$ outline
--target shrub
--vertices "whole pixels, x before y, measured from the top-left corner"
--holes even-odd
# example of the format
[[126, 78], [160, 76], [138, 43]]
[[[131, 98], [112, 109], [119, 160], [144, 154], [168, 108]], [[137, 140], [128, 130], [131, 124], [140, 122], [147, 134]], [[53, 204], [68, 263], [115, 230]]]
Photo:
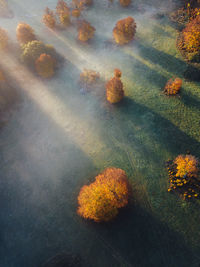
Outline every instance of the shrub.
[[179, 93], [182, 85], [182, 80], [179, 78], [175, 78], [174, 80], [172, 79], [169, 80], [166, 85], [164, 89], [164, 93], [167, 95], [175, 95]]
[[8, 37], [7, 33], [4, 29], [0, 28], [0, 50], [3, 50], [7, 48], [8, 46]]
[[62, 25], [67, 26], [70, 24], [70, 10], [67, 5], [63, 0], [59, 0], [57, 4], [56, 11], [57, 15], [58, 13], [59, 19]]
[[112, 220], [118, 213], [118, 209], [123, 207], [128, 204], [129, 192], [129, 185], [126, 174], [123, 170], [115, 168], [108, 168], [102, 173], [96, 177], [95, 182], [87, 186], [83, 186], [80, 191], [78, 198], [78, 203], [79, 205], [78, 210], [78, 214], [84, 218], [93, 220], [96, 222], [106, 222]]
[[25, 44], [31, 41], [36, 40], [36, 39], [33, 28], [29, 25], [25, 23], [19, 23], [16, 30], [16, 33], [18, 41], [22, 44]]
[[35, 65], [36, 70], [39, 75], [44, 78], [49, 78], [53, 76], [54, 74], [55, 60], [49, 55], [45, 54], [41, 54], [39, 58], [36, 60]]
[[200, 62], [200, 15], [196, 17], [196, 18], [189, 22], [183, 31], [180, 33], [177, 44], [179, 49], [182, 53], [189, 61]]
[[48, 27], [52, 29], [54, 29], [56, 24], [56, 20], [54, 14], [53, 10], [52, 12], [48, 7], [45, 9], [45, 14], [43, 15], [43, 19], [42, 19], [44, 24]]
[[123, 99], [124, 95], [123, 84], [120, 79], [121, 75], [121, 71], [118, 69], [116, 69], [115, 72], [115, 77], [111, 78], [107, 83], [106, 86], [106, 93], [107, 101], [108, 101], [113, 104], [116, 103], [120, 102]]
[[37, 58], [42, 54], [46, 54], [50, 55], [54, 58], [56, 57], [56, 53], [54, 48], [52, 47], [54, 46], [46, 45], [43, 42], [39, 41], [35, 41], [37, 40], [30, 42], [23, 46], [22, 49], [23, 49], [22, 56], [22, 61], [31, 66], [33, 66], [34, 65]]
[[130, 5], [131, 1], [132, 0], [119, 0], [121, 6], [126, 7]]
[[113, 30], [113, 35], [116, 43], [120, 44], [121, 45], [128, 43], [132, 40], [133, 40], [134, 36], [136, 32], [136, 24], [133, 18], [131, 17], [127, 17], [127, 18], [120, 20], [117, 23]]
[[93, 37], [95, 32], [95, 28], [88, 22], [84, 20], [80, 22], [78, 30], [78, 39], [83, 42], [87, 42], [89, 40]]

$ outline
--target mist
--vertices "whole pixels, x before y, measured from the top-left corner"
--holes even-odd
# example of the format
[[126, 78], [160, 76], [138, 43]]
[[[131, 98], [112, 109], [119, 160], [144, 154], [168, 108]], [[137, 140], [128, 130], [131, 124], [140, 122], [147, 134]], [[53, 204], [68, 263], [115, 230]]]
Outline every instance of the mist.
[[[134, 261], [130, 251], [123, 251], [120, 233], [122, 225], [114, 226], [119, 233], [116, 243], [110, 240], [109, 231], [105, 232], [82, 221], [76, 214], [78, 192], [83, 185], [93, 181], [94, 177], [106, 167], [113, 166], [125, 169], [134, 184], [138, 182], [137, 188], [158, 186], [160, 177], [166, 176], [161, 167], [161, 162], [185, 149], [180, 140], [185, 140], [198, 151], [200, 141], [197, 132], [188, 132], [180, 121], [171, 118], [168, 107], [179, 108], [179, 100], [171, 101], [160, 96], [160, 91], [170, 77], [176, 75], [181, 77], [186, 66], [175, 49], [177, 31], [170, 25], [166, 14], [175, 8], [173, 1], [134, 1], [129, 8], [121, 8], [116, 0], [112, 5], [108, 0], [95, 1], [93, 6], [83, 11], [81, 16], [88, 21], [96, 28], [95, 36], [88, 45], [77, 42], [77, 33], [75, 22], [65, 30], [49, 30], [41, 21], [45, 6], [55, 10], [57, 1], [10, 0], [9, 5], [13, 12], [13, 18], [0, 18], [0, 26], [8, 31], [12, 52], [1, 54], [0, 62], [4, 70], [10, 77], [10, 82], [19, 94], [18, 103], [0, 133], [1, 196], [0, 200], [1, 214], [0, 225], [2, 230], [1, 237], [5, 246], [0, 246], [0, 265], [4, 267], [19, 266], [38, 267], [51, 257], [65, 250], [78, 254], [92, 266], [132, 266]], [[37, 38], [45, 43], [53, 45], [62, 59], [62, 63], [53, 78], [46, 80], [39, 78], [20, 61], [19, 45], [16, 39], [16, 27], [19, 22], [28, 23], [35, 31]], [[137, 31], [134, 41], [122, 47], [115, 44], [112, 38], [112, 31], [117, 21], [131, 15], [137, 23]], [[124, 104], [113, 106], [107, 103], [105, 95], [105, 82], [112, 77], [114, 68], [122, 69], [122, 80], [124, 84], [125, 96]], [[80, 73], [85, 69], [91, 69], [100, 73], [100, 80], [88, 92], [79, 83]], [[159, 221], [159, 205], [152, 195], [150, 201]], [[168, 126], [172, 129], [168, 136], [160, 132]], [[165, 222], [173, 232], [174, 230], [169, 218], [165, 218]], [[143, 256], [136, 256], [139, 267]], [[173, 140], [174, 133], [181, 138]], [[189, 122], [199, 124], [197, 120]], [[199, 116], [199, 110], [194, 108]], [[158, 193], [157, 199], [161, 200]], [[186, 90], [190, 86], [186, 84]], [[194, 89], [194, 94], [198, 91]], [[151, 166], [147, 171], [147, 166]]]

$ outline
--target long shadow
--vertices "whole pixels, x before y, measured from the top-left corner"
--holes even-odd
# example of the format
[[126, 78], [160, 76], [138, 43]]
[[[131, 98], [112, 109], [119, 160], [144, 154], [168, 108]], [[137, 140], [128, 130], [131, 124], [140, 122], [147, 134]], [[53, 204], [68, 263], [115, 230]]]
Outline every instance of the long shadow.
[[[119, 260], [120, 264], [115, 266], [122, 266], [147, 267], [152, 266], [179, 267], [196, 266], [200, 261], [199, 254], [190, 250], [182, 237], [176, 232], [170, 229], [166, 224], [161, 222], [148, 212], [138, 205], [131, 207], [126, 210], [122, 211], [118, 218], [112, 223], [105, 225], [93, 225], [93, 227], [98, 234], [100, 233], [104, 242], [109, 244], [112, 252]], [[108, 264], [103, 266], [109, 266]]]
[[190, 107], [196, 107], [194, 108], [199, 109], [200, 107], [200, 99], [199, 99], [190, 93], [187, 93], [183, 90], [182, 89], [181, 96], [181, 101], [186, 105]]
[[145, 58], [149, 60], [153, 63], [155, 64], [159, 64], [162, 67], [169, 72], [170, 72], [181, 77], [183, 76], [183, 71], [187, 68], [188, 64], [182, 60], [179, 59], [162, 51], [156, 49], [150, 46], [140, 43], [139, 44], [140, 54]]
[[[168, 151], [172, 152], [173, 154], [177, 154], [186, 153], [188, 150], [196, 156], [200, 156], [200, 143], [182, 131], [168, 120], [161, 116], [157, 113], [145, 106], [135, 102], [129, 98], [125, 98], [123, 102], [119, 105], [115, 107], [116, 115], [118, 121], [125, 129], [126, 121], [131, 120], [134, 124], [143, 127], [145, 130], [144, 126], [149, 124], [148, 116], [145, 123], [143, 119], [146, 114], [152, 114], [152, 121], [153, 123], [148, 130], [151, 137], [154, 140], [158, 143]], [[124, 116], [117, 116], [121, 113]], [[126, 117], [126, 120], [123, 119]]]

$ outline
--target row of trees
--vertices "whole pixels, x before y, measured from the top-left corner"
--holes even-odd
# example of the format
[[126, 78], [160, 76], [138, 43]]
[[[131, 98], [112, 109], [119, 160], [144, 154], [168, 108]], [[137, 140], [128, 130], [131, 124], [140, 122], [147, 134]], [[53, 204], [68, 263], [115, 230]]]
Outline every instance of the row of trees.
[[[65, 27], [69, 26], [71, 22], [71, 16], [79, 17], [81, 13], [85, 6], [93, 4], [91, 0], [73, 0], [72, 2], [73, 10], [68, 6], [64, 0], [59, 0], [57, 3], [56, 10], [55, 12], [51, 10], [47, 7], [43, 16], [43, 21], [46, 26], [52, 29], [56, 28], [57, 19], [61, 25]], [[113, 31], [113, 36], [116, 43], [122, 45], [132, 41], [136, 32], [136, 23], [132, 17], [129, 17], [122, 20], [118, 21]], [[86, 20], [79, 20], [77, 26], [78, 24], [78, 40], [85, 42], [93, 38], [96, 29]], [[131, 0], [120, 0], [120, 3], [125, 6], [130, 4]]]
[[17, 27], [16, 32], [17, 38], [21, 46], [22, 52], [21, 57], [22, 61], [35, 70], [41, 77], [46, 78], [52, 77], [54, 75], [56, 63], [56, 52], [54, 48], [52, 46], [44, 44], [43, 42], [37, 40], [35, 33], [31, 26], [25, 23], [20, 23]]
[[91, 0], [72, 0], [72, 2], [70, 6], [68, 6], [66, 2], [63, 0], [58, 0], [55, 12], [51, 10], [47, 7], [43, 16], [43, 21], [46, 26], [52, 29], [54, 29], [58, 22], [61, 26], [65, 27], [69, 26], [71, 23], [71, 16], [76, 18], [80, 17], [82, 11], [85, 7], [90, 6], [92, 5], [93, 1]]

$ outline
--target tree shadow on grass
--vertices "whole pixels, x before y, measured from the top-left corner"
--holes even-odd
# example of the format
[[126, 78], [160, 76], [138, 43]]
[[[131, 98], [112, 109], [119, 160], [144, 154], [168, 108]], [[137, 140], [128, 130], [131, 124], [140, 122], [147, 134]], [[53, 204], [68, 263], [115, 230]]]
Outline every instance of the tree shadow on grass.
[[196, 96], [192, 95], [190, 92], [188, 93], [183, 90], [181, 92], [181, 101], [186, 105], [190, 107], [195, 107], [193, 108], [199, 109], [200, 107], [200, 99]]
[[[184, 153], [188, 150], [193, 154], [200, 157], [200, 143], [182, 131], [176, 126], [168, 120], [152, 110], [145, 106], [135, 102], [131, 99], [126, 97], [120, 105], [113, 107], [116, 112], [117, 120], [121, 122], [118, 122], [125, 127], [126, 121], [130, 120], [136, 125], [140, 126], [145, 130], [144, 126], [149, 124], [149, 116], [145, 117], [146, 114], [151, 114], [151, 125], [147, 129], [152, 139], [157, 143], [158, 143], [168, 151], [174, 154], [179, 154]], [[117, 116], [121, 113], [124, 116]], [[126, 120], [123, 118], [126, 117]]]
[[140, 54], [145, 58], [151, 61], [152, 63], [157, 64], [158, 64], [167, 71], [172, 73], [172, 75], [176, 75], [182, 77], [183, 77], [183, 73], [185, 69], [186, 69], [188, 65], [186, 62], [164, 52], [156, 49], [150, 46], [140, 43], [139, 44]]
[[119, 266], [150, 267], [158, 266], [175, 267], [179, 267], [196, 266], [196, 262], [200, 262], [199, 256], [190, 250], [186, 244], [184, 239], [176, 232], [170, 229], [166, 224], [161, 222], [157, 219], [148, 211], [138, 205], [136, 206], [127, 208], [127, 210], [121, 211], [117, 219], [113, 222], [106, 225], [94, 225], [93, 227], [99, 235], [99, 232], [103, 240], [110, 245], [111, 254], [119, 255], [118, 259], [119, 261]]
[[132, 65], [134, 75], [137, 77], [137, 82], [141, 81], [141, 85], [145, 86], [144, 85], [144, 80], [146, 80], [147, 84], [151, 84], [159, 88], [161, 88], [166, 84], [167, 80], [167, 78], [163, 75], [152, 68], [149, 67], [135, 58], [133, 56], [133, 60]]

